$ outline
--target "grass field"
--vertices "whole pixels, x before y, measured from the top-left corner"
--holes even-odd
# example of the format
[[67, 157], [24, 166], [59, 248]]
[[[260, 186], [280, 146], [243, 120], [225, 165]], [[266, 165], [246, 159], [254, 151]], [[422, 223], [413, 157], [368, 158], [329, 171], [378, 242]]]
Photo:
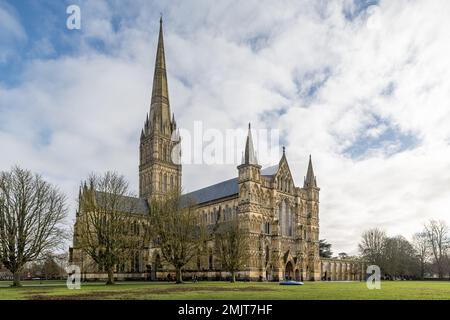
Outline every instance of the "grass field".
[[368, 290], [364, 282], [307, 282], [302, 286], [281, 286], [277, 283], [248, 283], [206, 282], [177, 284], [160, 282], [131, 282], [118, 283], [113, 286], [106, 286], [102, 283], [96, 283], [82, 284], [81, 290], [68, 290], [63, 281], [48, 281], [41, 284], [37, 281], [32, 282], [24, 282], [24, 287], [18, 288], [8, 288], [9, 282], [0, 282], [0, 299], [57, 299], [152, 299], [173, 299], [177, 300], [190, 299], [199, 300], [222, 299], [250, 300], [263, 299], [271, 300], [282, 299], [337, 300], [402, 299], [450, 299], [450, 282], [430, 282], [408, 281], [382, 282], [381, 290]]

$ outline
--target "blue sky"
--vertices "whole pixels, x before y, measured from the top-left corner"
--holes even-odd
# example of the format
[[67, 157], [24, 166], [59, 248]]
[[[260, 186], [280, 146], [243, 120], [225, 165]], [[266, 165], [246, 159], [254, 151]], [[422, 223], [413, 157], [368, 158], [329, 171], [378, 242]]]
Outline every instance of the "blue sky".
[[[117, 170], [126, 175], [137, 192], [138, 137], [148, 110], [160, 12], [164, 14], [164, 30], [171, 106], [180, 127], [191, 131], [195, 121], [202, 121], [205, 128], [228, 129], [245, 129], [249, 121], [255, 129], [276, 129], [281, 132], [280, 143], [286, 145], [287, 155], [295, 181], [300, 186], [306, 173], [308, 155], [312, 154], [318, 181], [321, 188], [321, 237], [329, 239], [339, 251], [354, 252], [362, 229], [376, 225], [385, 228], [390, 235], [401, 233], [409, 237], [429, 218], [449, 220], [450, 186], [450, 65], [448, 1], [403, 0], [395, 1], [289, 1], [240, 1], [224, 0], [213, 3], [206, 1], [81, 1], [0, 1], [0, 148], [7, 151], [0, 158], [0, 169], [8, 169], [15, 163], [39, 172], [63, 189], [72, 205], [75, 201], [79, 182], [92, 171]], [[236, 176], [235, 165], [188, 165], [183, 168], [183, 184], [187, 191]], [[66, 8], [74, 3], [81, 8], [81, 30], [68, 30]], [[263, 157], [264, 166], [276, 163], [279, 157]]]
[[[9, 85], [15, 84], [29, 61], [35, 59], [54, 59], [64, 55], [76, 54], [77, 48], [77, 41], [69, 41], [66, 37], [68, 30], [63, 27], [65, 23], [64, 16], [68, 1], [30, 1], [21, 0], [8, 2], [2, 1], [0, 7], [16, 18], [26, 36], [19, 39], [12, 39], [8, 44], [14, 52], [14, 55], [0, 64], [0, 79], [4, 84]], [[38, 48], [44, 41], [51, 44], [52, 50], [39, 50]]]

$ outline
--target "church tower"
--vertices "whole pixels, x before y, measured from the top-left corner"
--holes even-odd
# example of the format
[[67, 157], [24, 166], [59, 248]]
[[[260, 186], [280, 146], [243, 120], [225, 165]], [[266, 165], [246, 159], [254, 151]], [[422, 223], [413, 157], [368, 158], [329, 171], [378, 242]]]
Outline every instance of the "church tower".
[[248, 128], [248, 134], [246, 139], [245, 150], [243, 154], [242, 161], [241, 165], [238, 166], [239, 184], [241, 185], [241, 189], [243, 188], [249, 192], [248, 197], [246, 200], [250, 201], [251, 199], [250, 194], [255, 184], [260, 183], [260, 174], [261, 166], [258, 164], [255, 150], [254, 149], [252, 136], [250, 122]]
[[[239, 213], [241, 216], [245, 216], [244, 221], [250, 218], [250, 213], [258, 208], [260, 203], [260, 197], [261, 171], [261, 167], [258, 163], [255, 150], [254, 149], [252, 136], [250, 123], [249, 122], [248, 130], [248, 134], [246, 139], [245, 150], [243, 154], [241, 165], [238, 166], [239, 203]], [[255, 232], [260, 230], [251, 230]]]
[[176, 126], [175, 118], [173, 114], [171, 115], [169, 99], [166, 68], [163, 37], [162, 19], [161, 17], [154, 73], [150, 112], [147, 116], [141, 133], [140, 142], [139, 188], [139, 196], [142, 198], [151, 199], [165, 194], [165, 193], [181, 189], [180, 139]]
[[312, 161], [310, 155], [309, 160], [308, 167], [306, 176], [304, 180], [304, 184], [303, 188], [306, 192], [306, 201], [307, 223], [306, 227], [309, 236], [307, 240], [309, 264], [308, 267], [310, 274], [309, 275], [310, 279], [319, 280], [321, 275], [320, 270], [319, 241], [319, 193], [320, 189], [317, 185], [317, 180], [313, 168]]

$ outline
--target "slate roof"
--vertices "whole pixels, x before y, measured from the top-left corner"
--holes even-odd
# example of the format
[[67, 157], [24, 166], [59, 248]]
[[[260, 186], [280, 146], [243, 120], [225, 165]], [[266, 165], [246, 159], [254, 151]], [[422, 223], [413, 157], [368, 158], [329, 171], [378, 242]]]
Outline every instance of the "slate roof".
[[222, 198], [238, 194], [239, 190], [238, 185], [237, 178], [233, 178], [204, 188], [182, 195], [186, 199], [190, 198], [198, 204], [203, 203]]
[[261, 170], [261, 175], [266, 176], [271, 176], [275, 175], [278, 169], [279, 165], [273, 165], [275, 166], [268, 167], [264, 169]]
[[[193, 191], [189, 193], [183, 195], [184, 200], [191, 199], [196, 203], [199, 204], [227, 197], [238, 194], [239, 190], [237, 178], [233, 178], [201, 189]], [[261, 175], [266, 176], [273, 176], [277, 172], [279, 165], [275, 165], [261, 170]]]
[[[149, 213], [149, 207], [146, 199], [134, 197], [125, 196], [121, 196], [119, 202], [120, 209], [124, 212], [135, 214], [140, 214], [145, 215]], [[101, 204], [100, 203], [105, 200], [105, 192], [95, 191], [95, 195], [97, 203]]]
[[[196, 190], [186, 194], [182, 195], [181, 203], [187, 204], [188, 200], [192, 200], [197, 204], [205, 203], [211, 201], [235, 195], [237, 195], [239, 191], [238, 182], [238, 178], [232, 178], [204, 188]], [[133, 197], [123, 196], [120, 204], [124, 212], [127, 212], [137, 214], [149, 214], [149, 207], [146, 199]], [[261, 170], [261, 175], [266, 176], [272, 176], [278, 171], [278, 164]], [[96, 191], [96, 197], [97, 201], [102, 201], [102, 192]]]

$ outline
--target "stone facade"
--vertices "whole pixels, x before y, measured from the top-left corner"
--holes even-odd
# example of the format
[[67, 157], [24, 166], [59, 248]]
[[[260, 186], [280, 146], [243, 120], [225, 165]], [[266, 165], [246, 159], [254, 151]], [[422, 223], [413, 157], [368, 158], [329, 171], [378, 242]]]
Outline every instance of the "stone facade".
[[[258, 163], [253, 145], [251, 129], [249, 124], [248, 132], [242, 164], [237, 167], [237, 177], [184, 195], [196, 201], [198, 213], [208, 226], [238, 216], [244, 228], [248, 229], [251, 242], [251, 253], [245, 268], [236, 275], [239, 280], [271, 280], [276, 281], [284, 279], [307, 280], [358, 280], [363, 278], [361, 265], [353, 261], [323, 259], [319, 257], [319, 189], [313, 169], [312, 161], [310, 157], [305, 179], [302, 187], [296, 186], [290, 170], [285, 149], [278, 164], [263, 170]], [[147, 201], [155, 197], [159, 197], [181, 186], [181, 165], [173, 163], [179, 141], [174, 115], [170, 111], [162, 28], [161, 21], [156, 59], [150, 112], [145, 121], [140, 140], [139, 195], [141, 199]], [[173, 270], [163, 262], [158, 248], [150, 247], [139, 254], [136, 260], [117, 270], [117, 279], [165, 279]], [[215, 252], [214, 243], [210, 242], [208, 246], [207, 254], [194, 259], [184, 270], [184, 275], [189, 277], [195, 273], [199, 278], [216, 279], [226, 279], [229, 275], [221, 269], [220, 261]], [[99, 279], [107, 277], [77, 246], [77, 236], [75, 231], [74, 245], [71, 249], [71, 262], [80, 265], [84, 279]], [[136, 220], [145, 219], [145, 207], [141, 216], [137, 215]]]

